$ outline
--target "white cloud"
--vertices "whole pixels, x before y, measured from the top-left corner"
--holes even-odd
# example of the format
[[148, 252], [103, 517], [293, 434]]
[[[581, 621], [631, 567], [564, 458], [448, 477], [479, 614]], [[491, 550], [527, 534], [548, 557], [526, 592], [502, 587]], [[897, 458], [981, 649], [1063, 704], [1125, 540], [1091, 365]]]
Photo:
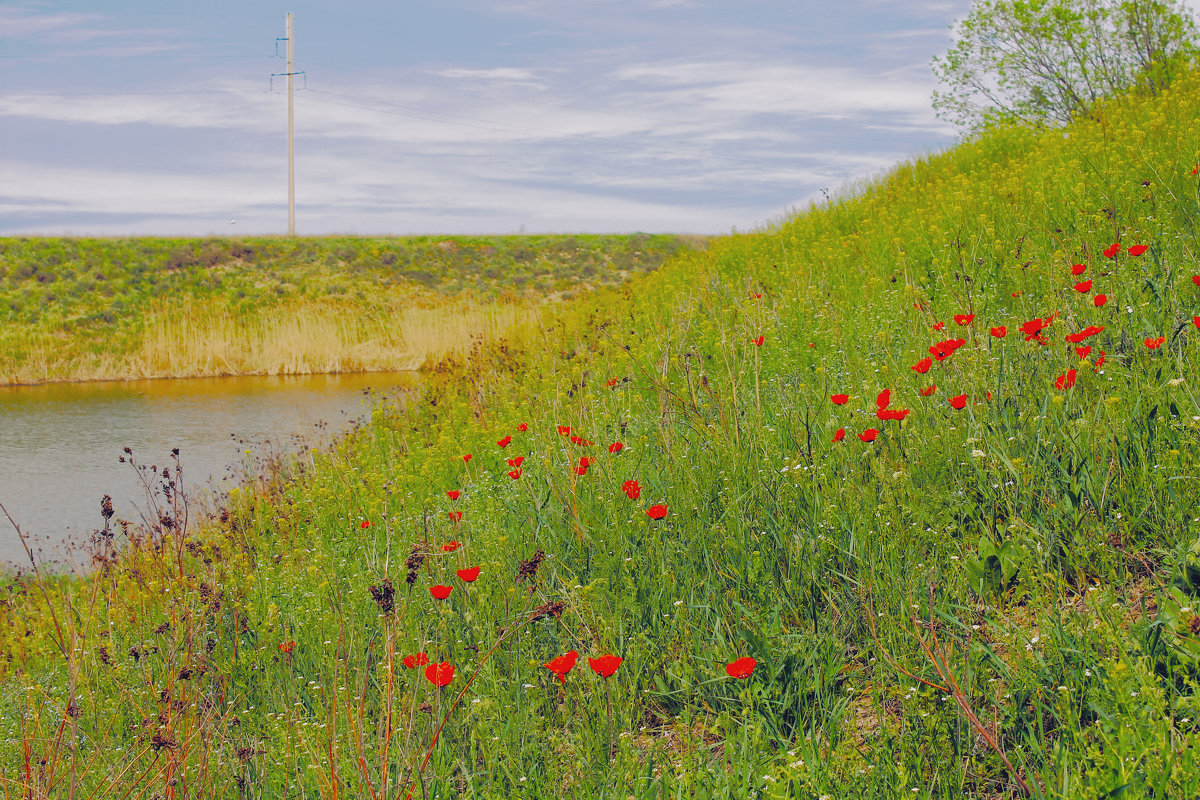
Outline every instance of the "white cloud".
[[445, 78], [472, 80], [507, 82], [532, 82], [536, 81], [536, 75], [531, 69], [509, 68], [474, 69], [462, 68], [454, 68], [435, 70], [431, 70], [430, 74]]
[[51, 93], [13, 93], [0, 95], [0, 115], [62, 122], [107, 125], [146, 124], [186, 128], [199, 127], [236, 128], [260, 127], [257, 114], [247, 113], [252, 109], [248, 92], [231, 89], [204, 94], [175, 91], [109, 95], [101, 93], [70, 95]]
[[226, 174], [195, 175], [195, 174], [59, 167], [52, 164], [4, 161], [0, 163], [0, 191], [10, 214], [52, 210], [62, 212], [111, 214], [116, 215], [145, 214], [152, 210], [165, 215], [199, 216], [224, 213], [228, 208], [278, 204], [279, 190], [268, 187], [277, 182], [274, 170], [240, 170]]
[[23, 39], [50, 34], [61, 34], [66, 31], [74, 30], [85, 25], [92, 25], [105, 18], [101, 15], [92, 13], [70, 12], [39, 12], [28, 6], [9, 6], [0, 6], [0, 39]]
[[855, 114], [898, 111], [919, 112], [928, 109], [932, 82], [830, 67], [727, 61], [688, 61], [634, 65], [617, 70], [615, 75], [619, 80], [660, 86], [678, 104], [698, 105], [714, 113], [759, 114], [794, 114], [840, 118]]
[[[44, 43], [77, 46], [82, 43], [106, 39], [159, 37], [172, 34], [171, 31], [131, 28], [112, 27], [112, 20], [105, 15], [95, 13], [73, 12], [44, 12], [35, 4], [22, 5], [0, 5], [0, 40], [15, 40], [38, 41]], [[71, 49], [70, 56], [93, 55], [109, 55], [104, 51]], [[178, 45], [161, 42], [153, 46], [157, 49], [175, 49]]]

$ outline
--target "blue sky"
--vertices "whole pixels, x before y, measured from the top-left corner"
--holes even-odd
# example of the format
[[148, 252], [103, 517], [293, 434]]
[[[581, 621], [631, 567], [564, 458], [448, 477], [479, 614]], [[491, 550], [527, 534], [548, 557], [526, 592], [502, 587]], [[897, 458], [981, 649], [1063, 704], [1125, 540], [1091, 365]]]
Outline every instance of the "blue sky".
[[298, 1], [290, 7], [253, 2], [0, 2], [0, 234], [265, 234], [286, 232], [286, 101], [283, 59], [273, 57], [287, 10], [295, 13], [296, 69], [306, 71], [296, 91], [297, 232], [377, 234], [648, 231], [718, 233], [757, 226], [853, 181], [879, 174], [893, 164], [952, 144], [956, 132], [932, 116], [930, 58], [950, 46], [949, 25], [969, 9], [969, 0], [804, 2], [668, 0], [413, 0], [407, 3]]

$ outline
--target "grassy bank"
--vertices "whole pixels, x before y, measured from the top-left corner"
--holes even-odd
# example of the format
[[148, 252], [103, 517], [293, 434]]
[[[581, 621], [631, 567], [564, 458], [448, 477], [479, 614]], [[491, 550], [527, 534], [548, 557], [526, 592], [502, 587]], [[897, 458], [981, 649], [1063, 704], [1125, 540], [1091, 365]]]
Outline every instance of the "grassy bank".
[[635, 274], [657, 268], [664, 258], [689, 243], [672, 236], [564, 236], [259, 239], [0, 239], [0, 384], [69, 380], [257, 374], [291, 374], [412, 369], [468, 348], [470, 341], [488, 332], [535, 328], [542, 304], [594, 286], [617, 284]]
[[9, 583], [0, 628], [0, 783], [9, 795], [248, 797], [815, 798], [1196, 797], [1200, 792], [1200, 472], [1198, 186], [1200, 76], [1154, 99], [1127, 98], [1064, 132], [994, 131], [944, 154], [904, 165], [852, 198], [672, 259], [663, 269], [543, 312], [540, 337], [519, 344], [491, 341], [438, 365], [419, 389], [290, 478], [265, 471], [202, 530], [181, 530], [180, 510], [164, 504], [161, 524], [88, 579]]

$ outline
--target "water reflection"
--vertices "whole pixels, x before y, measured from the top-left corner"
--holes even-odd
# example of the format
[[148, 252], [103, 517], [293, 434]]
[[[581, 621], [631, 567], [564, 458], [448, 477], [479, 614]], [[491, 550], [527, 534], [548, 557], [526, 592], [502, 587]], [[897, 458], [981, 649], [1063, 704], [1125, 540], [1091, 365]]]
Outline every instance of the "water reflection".
[[[168, 465], [172, 447], [180, 450], [186, 485], [226, 487], [248, 458], [246, 450], [261, 452], [266, 446], [296, 451], [307, 444], [319, 444], [368, 414], [373, 393], [385, 394], [416, 382], [416, 372], [302, 376], [264, 376], [62, 384], [0, 388], [0, 501], [42, 550], [41, 557], [79, 562], [85, 559], [69, 556], [64, 544], [87, 541], [93, 529], [101, 526], [100, 501], [103, 494], [111, 494], [117, 518], [138, 519], [145, 502], [137, 476], [128, 464], [118, 463], [124, 447], [131, 447], [139, 464]], [[0, 564], [26, 564], [25, 553], [6, 519], [0, 529]]]

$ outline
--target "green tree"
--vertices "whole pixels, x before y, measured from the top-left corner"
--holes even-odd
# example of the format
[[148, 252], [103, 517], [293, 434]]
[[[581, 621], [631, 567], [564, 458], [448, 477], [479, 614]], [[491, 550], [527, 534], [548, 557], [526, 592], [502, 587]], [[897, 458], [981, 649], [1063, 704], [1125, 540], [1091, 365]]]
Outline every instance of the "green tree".
[[933, 59], [933, 69], [942, 87], [934, 93], [933, 106], [939, 117], [971, 131], [996, 121], [1019, 121], [1036, 124], [1064, 123], [1077, 116], [1089, 114], [1101, 98], [1134, 88], [1156, 93], [1181, 70], [1189, 68], [1195, 57], [1196, 22], [1178, 0], [976, 0], [967, 16], [954, 26], [956, 41], [944, 56]]

